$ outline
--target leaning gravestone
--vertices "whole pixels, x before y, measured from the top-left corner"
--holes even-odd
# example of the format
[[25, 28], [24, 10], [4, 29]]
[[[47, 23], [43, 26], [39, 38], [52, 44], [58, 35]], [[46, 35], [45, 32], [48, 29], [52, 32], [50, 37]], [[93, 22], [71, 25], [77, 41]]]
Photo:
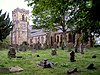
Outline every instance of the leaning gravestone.
[[8, 57], [11, 58], [15, 58], [16, 56], [16, 52], [14, 47], [10, 47], [10, 48], [8, 52]]
[[88, 64], [86, 68], [89, 69], [97, 69], [95, 68], [93, 63], [89, 64]]
[[51, 54], [52, 55], [57, 55], [57, 53], [55, 49], [53, 48], [52, 47]]
[[75, 55], [74, 51], [71, 51], [70, 56], [70, 62], [74, 62], [75, 60]]
[[69, 74], [75, 73], [73, 72], [78, 72], [77, 69], [78, 68], [74, 68], [69, 70], [66, 72]]

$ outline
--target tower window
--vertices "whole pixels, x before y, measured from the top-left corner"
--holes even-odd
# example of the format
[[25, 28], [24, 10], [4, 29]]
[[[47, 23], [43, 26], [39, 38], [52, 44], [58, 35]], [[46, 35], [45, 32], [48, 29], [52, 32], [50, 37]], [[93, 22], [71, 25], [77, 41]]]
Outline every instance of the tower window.
[[24, 21], [24, 15], [22, 15], [22, 21]]

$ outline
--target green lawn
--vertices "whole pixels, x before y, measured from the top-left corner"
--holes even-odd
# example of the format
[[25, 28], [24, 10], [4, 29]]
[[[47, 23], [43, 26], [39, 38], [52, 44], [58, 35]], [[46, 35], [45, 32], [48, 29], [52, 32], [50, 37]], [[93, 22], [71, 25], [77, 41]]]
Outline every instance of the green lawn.
[[[85, 54], [76, 53], [75, 56], [76, 62], [69, 62], [69, 52], [64, 51], [66, 50], [62, 50], [58, 49], [57, 51], [57, 55], [56, 56], [52, 56], [50, 53], [51, 49], [45, 50], [37, 50], [37, 51], [33, 53], [30, 51], [29, 50], [25, 52], [19, 52], [16, 54], [24, 57], [19, 59], [17, 58], [13, 58], [11, 59], [7, 58], [7, 52], [8, 52], [7, 50], [1, 51], [0, 52], [0, 67], [6, 67], [19, 66], [23, 68], [24, 70], [25, 71], [14, 73], [4, 73], [0, 74], [1, 75], [67, 75], [66, 73], [68, 69], [74, 68], [77, 67], [79, 72], [72, 74], [70, 75], [100, 75], [100, 47], [96, 48], [88, 49], [87, 50], [85, 53]], [[49, 59], [47, 60], [55, 63], [56, 63], [56, 64], [55, 68], [48, 68], [44, 69], [44, 68], [38, 66], [37, 64], [45, 58]], [[86, 67], [89, 63], [94, 63], [94, 66], [98, 69], [91, 70], [87, 70]], [[98, 57], [96, 58], [91, 58], [92, 55], [96, 55]], [[62, 64], [67, 64], [67, 66], [62, 66]], [[41, 57], [36, 57], [37, 54], [41, 55], [39, 56]]]

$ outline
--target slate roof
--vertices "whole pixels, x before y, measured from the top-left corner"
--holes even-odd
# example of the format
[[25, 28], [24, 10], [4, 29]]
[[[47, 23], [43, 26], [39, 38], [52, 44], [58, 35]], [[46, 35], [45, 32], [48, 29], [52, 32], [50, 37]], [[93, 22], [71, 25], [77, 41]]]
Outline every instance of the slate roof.
[[35, 30], [37, 29], [31, 31], [31, 37], [37, 36], [46, 35], [46, 32], [42, 31], [44, 30], [42, 29]]

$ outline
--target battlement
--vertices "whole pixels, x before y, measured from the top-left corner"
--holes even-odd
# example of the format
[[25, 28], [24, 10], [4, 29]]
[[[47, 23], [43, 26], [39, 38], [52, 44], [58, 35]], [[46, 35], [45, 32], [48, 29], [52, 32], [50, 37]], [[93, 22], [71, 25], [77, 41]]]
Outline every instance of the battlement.
[[23, 9], [17, 8], [13, 10], [12, 13], [13, 14], [17, 12], [24, 13], [25, 14], [29, 14], [29, 10], [27, 10]]

